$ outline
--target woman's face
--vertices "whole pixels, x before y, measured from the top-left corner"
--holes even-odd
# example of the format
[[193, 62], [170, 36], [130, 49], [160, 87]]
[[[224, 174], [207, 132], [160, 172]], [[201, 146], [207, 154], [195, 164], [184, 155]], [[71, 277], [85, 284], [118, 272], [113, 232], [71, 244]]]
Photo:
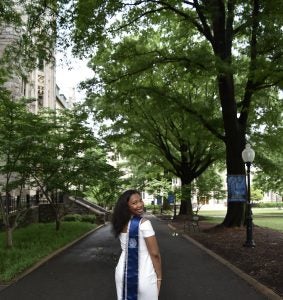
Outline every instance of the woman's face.
[[140, 195], [138, 194], [133, 194], [130, 198], [128, 202], [128, 206], [131, 214], [134, 215], [139, 215], [143, 214], [144, 210], [144, 204], [142, 199]]

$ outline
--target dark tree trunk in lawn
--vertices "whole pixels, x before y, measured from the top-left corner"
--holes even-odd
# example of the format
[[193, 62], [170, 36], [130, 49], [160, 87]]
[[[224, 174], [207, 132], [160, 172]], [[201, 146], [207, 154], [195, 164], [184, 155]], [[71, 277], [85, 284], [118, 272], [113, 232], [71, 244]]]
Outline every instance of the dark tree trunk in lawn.
[[199, 156], [199, 153], [195, 152], [189, 151], [189, 146], [185, 143], [181, 143], [180, 146], [181, 157], [179, 170], [178, 168], [177, 173], [181, 180], [181, 204], [180, 208], [179, 215], [193, 215], [192, 206], [192, 197], [191, 184], [193, 180], [199, 176], [210, 166], [213, 161], [209, 154], [204, 156]]
[[[220, 1], [212, 0], [215, 9], [212, 15], [212, 23], [213, 35], [210, 35], [210, 40], [216, 57], [220, 62], [216, 63], [217, 73], [217, 80], [220, 99], [221, 103], [223, 122], [225, 135], [224, 140], [226, 148], [226, 156], [227, 176], [232, 175], [245, 175], [245, 167], [241, 157], [241, 153], [245, 146], [245, 136], [248, 116], [253, 90], [253, 85], [252, 74], [256, 56], [256, 41], [255, 34], [258, 23], [257, 16], [259, 7], [258, 0], [254, 0], [254, 9], [252, 13], [254, 17], [253, 29], [251, 39], [251, 57], [250, 68], [251, 72], [247, 82], [246, 88], [243, 100], [241, 115], [238, 116], [237, 106], [234, 88], [235, 85], [231, 66], [232, 64], [231, 54], [233, 35], [233, 6], [230, 7], [230, 14], [226, 15], [224, 3]], [[245, 214], [245, 202], [228, 202], [227, 213], [222, 225], [229, 227], [236, 226], [240, 226], [244, 224]]]
[[182, 198], [180, 208], [179, 215], [192, 215], [192, 211], [191, 194], [191, 183], [186, 183], [186, 181], [183, 181], [181, 177], [182, 184], [182, 188], [181, 186], [182, 191], [181, 196], [182, 194]]
[[193, 173], [191, 163], [191, 158], [188, 154], [188, 145], [184, 143], [181, 143], [180, 147], [181, 157], [180, 175], [181, 183], [181, 203], [180, 208], [179, 215], [192, 215], [191, 188], [191, 183], [197, 175]]

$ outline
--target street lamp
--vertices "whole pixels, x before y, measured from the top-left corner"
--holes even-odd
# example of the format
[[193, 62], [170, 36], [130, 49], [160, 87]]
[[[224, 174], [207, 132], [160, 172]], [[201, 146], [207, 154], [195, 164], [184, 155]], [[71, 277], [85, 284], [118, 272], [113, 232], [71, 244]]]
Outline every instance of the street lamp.
[[250, 188], [250, 168], [255, 156], [255, 151], [251, 148], [250, 144], [246, 144], [245, 148], [242, 152], [242, 158], [247, 168], [247, 209], [246, 230], [246, 241], [244, 244], [245, 247], [255, 247], [255, 243], [253, 239], [253, 222], [251, 204], [251, 200], [250, 193], [251, 195]]

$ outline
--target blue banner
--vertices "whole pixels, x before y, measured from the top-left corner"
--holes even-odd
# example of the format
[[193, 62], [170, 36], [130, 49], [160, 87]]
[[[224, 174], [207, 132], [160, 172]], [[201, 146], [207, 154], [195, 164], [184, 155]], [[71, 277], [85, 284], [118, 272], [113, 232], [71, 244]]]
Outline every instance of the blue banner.
[[161, 196], [157, 196], [156, 199], [156, 201], [157, 205], [161, 205], [162, 203], [162, 197]]
[[227, 176], [228, 196], [228, 202], [246, 202], [247, 196], [246, 177], [245, 175], [229, 175]]
[[168, 203], [170, 204], [174, 204], [175, 200], [175, 195], [171, 194], [169, 194], [167, 200], [168, 198]]

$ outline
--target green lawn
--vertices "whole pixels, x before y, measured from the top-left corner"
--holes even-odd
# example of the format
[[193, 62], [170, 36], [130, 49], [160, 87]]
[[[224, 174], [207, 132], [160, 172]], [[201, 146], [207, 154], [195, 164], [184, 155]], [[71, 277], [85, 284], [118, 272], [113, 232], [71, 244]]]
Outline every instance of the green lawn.
[[[282, 210], [275, 208], [253, 208], [252, 210], [253, 214], [253, 218], [254, 224], [263, 227], [267, 227], [273, 229], [278, 230], [283, 232], [283, 210], [281, 209]], [[206, 217], [209, 222], [216, 223], [221, 223], [223, 220], [226, 214], [226, 210], [216, 210], [212, 211], [201, 210], [199, 213], [200, 216], [202, 216]]]
[[11, 249], [5, 249], [5, 232], [0, 232], [0, 283], [8, 282], [24, 271], [32, 266], [43, 258], [60, 248], [81, 236], [97, 226], [94, 224], [83, 222], [62, 222], [61, 229], [56, 232], [54, 223], [42, 224], [33, 224], [26, 227], [15, 230], [13, 235], [14, 247]]

